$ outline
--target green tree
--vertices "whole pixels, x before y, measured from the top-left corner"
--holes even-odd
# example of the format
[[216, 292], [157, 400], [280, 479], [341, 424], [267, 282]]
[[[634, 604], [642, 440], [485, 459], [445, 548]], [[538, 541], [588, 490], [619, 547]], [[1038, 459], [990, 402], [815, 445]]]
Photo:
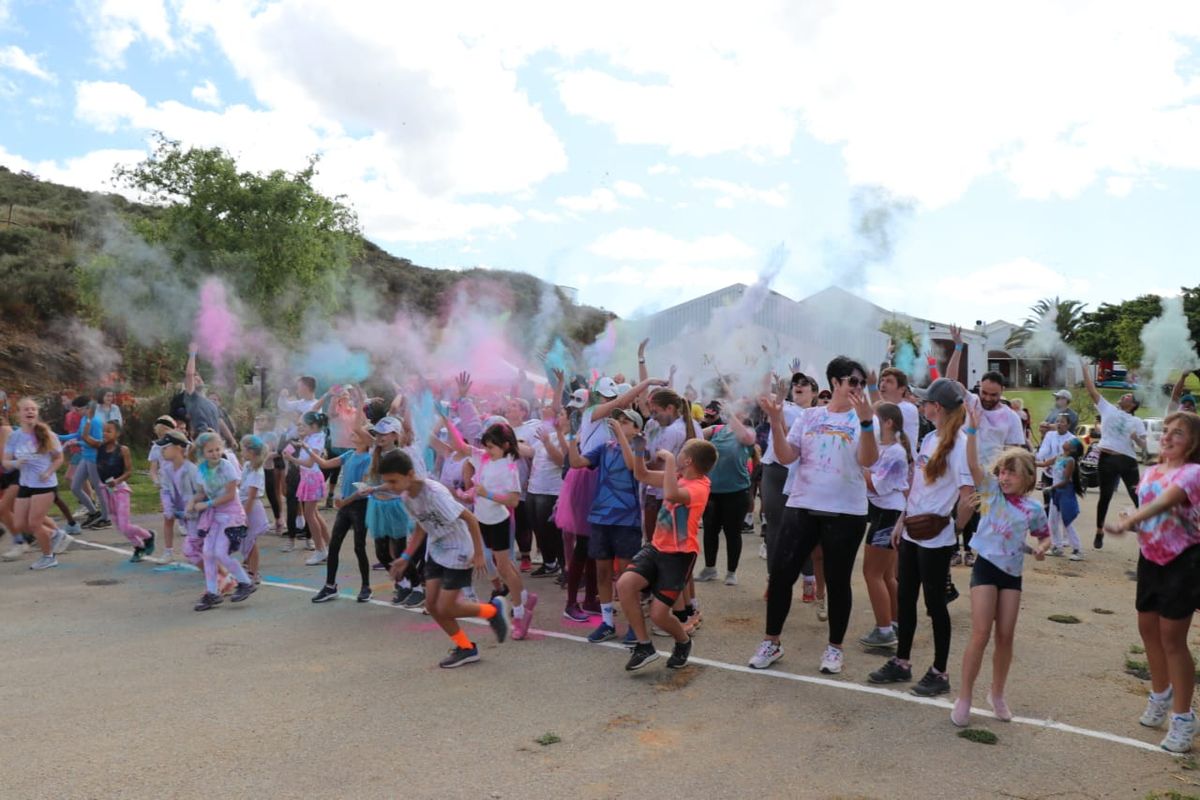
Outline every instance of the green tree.
[[910, 344], [914, 352], [919, 352], [920, 348], [916, 333], [908, 323], [896, 318], [883, 320], [880, 326], [880, 331], [888, 336], [897, 347], [906, 342]]
[[154, 152], [141, 164], [116, 170], [116, 179], [162, 206], [162, 214], [136, 221], [137, 229], [148, 241], [164, 245], [178, 266], [224, 278], [261, 316], [283, 333], [295, 333], [304, 310], [317, 306], [333, 309], [337, 301], [336, 282], [362, 250], [356, 215], [341, 197], [327, 197], [312, 187], [317, 161], [315, 157], [300, 172], [273, 171], [266, 175], [239, 170], [234, 158], [219, 148], [185, 148], [159, 133]]
[[1132, 367], [1140, 363], [1142, 352], [1140, 333], [1145, 324], [1162, 313], [1161, 298], [1157, 295], [1148, 294], [1116, 304], [1103, 303], [1094, 312], [1087, 312], [1075, 344], [1081, 354], [1097, 360], [1115, 360]]
[[1034, 335], [1048, 316], [1052, 316], [1059, 336], [1065, 343], [1071, 343], [1076, 339], [1085, 317], [1085, 304], [1076, 300], [1063, 300], [1056, 296], [1040, 300], [1030, 307], [1030, 314], [1018, 329], [1013, 331], [1006, 343], [1006, 349], [1023, 347]]

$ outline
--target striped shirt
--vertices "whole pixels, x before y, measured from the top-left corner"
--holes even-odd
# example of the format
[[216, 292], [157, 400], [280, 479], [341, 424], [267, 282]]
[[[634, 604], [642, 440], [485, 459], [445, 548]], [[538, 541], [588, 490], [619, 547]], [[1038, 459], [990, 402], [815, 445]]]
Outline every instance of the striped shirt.
[[442, 567], [453, 569], [469, 569], [472, 565], [474, 554], [474, 545], [468, 526], [461, 516], [465, 509], [452, 496], [446, 487], [434, 481], [423, 481], [421, 491], [416, 496], [406, 495], [404, 499], [409, 512], [426, 535], [427, 556]]

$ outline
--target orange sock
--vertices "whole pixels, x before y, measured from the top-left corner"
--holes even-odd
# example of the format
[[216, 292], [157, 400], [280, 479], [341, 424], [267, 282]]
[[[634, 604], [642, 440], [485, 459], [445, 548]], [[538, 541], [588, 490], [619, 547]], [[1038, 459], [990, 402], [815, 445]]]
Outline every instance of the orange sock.
[[479, 604], [477, 616], [486, 620], [493, 618], [498, 612], [496, 607], [490, 603], [488, 604]]
[[466, 650], [470, 649], [474, 646], [464, 632], [461, 629], [450, 637], [456, 646], [462, 649]]

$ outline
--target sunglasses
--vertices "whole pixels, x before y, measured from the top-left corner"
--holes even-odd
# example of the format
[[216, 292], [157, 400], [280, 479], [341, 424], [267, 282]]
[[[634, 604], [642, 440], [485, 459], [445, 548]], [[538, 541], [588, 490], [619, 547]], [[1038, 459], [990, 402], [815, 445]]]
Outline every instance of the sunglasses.
[[866, 384], [865, 380], [856, 376], [850, 376], [850, 377], [841, 379], [841, 382], [847, 384], [852, 388], [859, 388], [865, 386]]

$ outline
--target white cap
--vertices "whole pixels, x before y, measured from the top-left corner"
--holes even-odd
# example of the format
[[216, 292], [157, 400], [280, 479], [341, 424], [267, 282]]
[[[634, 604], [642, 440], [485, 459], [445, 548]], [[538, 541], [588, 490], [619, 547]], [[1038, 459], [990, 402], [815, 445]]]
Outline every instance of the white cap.
[[371, 431], [376, 434], [390, 434], [399, 433], [403, 430], [403, 426], [400, 420], [393, 416], [385, 416], [372, 426]]
[[571, 400], [567, 404], [567, 408], [584, 408], [587, 404], [589, 396], [589, 393], [587, 389], [580, 388], [574, 391], [571, 396]]
[[1056, 398], [1061, 398], [1070, 401], [1072, 400], [1072, 395], [1070, 391], [1065, 389], [1055, 392], [1053, 396]]
[[606, 376], [599, 379], [595, 386], [595, 391], [601, 396], [607, 399], [611, 399], [617, 397], [620, 393], [617, 384], [611, 377]]

